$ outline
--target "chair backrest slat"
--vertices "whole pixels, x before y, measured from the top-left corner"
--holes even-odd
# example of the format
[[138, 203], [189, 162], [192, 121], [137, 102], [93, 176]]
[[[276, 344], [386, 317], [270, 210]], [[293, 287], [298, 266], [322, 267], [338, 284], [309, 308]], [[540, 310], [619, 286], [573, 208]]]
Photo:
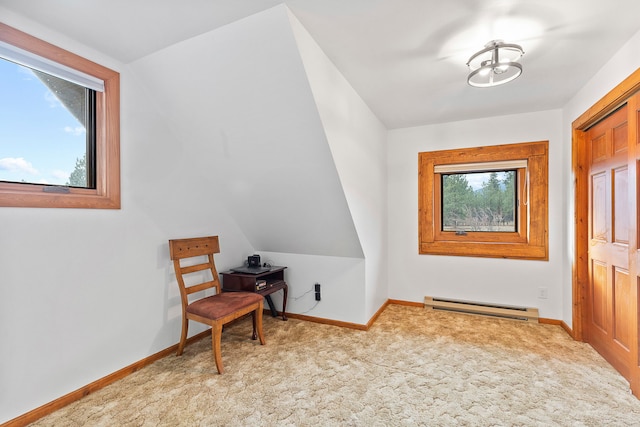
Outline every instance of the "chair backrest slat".
[[216, 253], [220, 252], [218, 236], [210, 236], [208, 237], [196, 238], [180, 239], [170, 240], [170, 256], [172, 260], [181, 259], [198, 256]]
[[185, 288], [187, 295], [197, 292], [210, 288], [215, 286], [216, 282], [217, 281], [208, 281], [195, 285], [190, 286]]
[[183, 266], [180, 268], [183, 275], [205, 270], [210, 268], [210, 264], [207, 262], [208, 263], [204, 263], [190, 266]]
[[[213, 255], [220, 252], [218, 236], [207, 237], [182, 239], [169, 240], [170, 256], [174, 263], [174, 268], [181, 293], [181, 297], [184, 305], [188, 304], [187, 295], [210, 288], [216, 288], [216, 293], [221, 293], [219, 277], [214, 262]], [[198, 272], [210, 269], [211, 275], [206, 281], [188, 285], [185, 284], [184, 275]], [[197, 257], [207, 256], [207, 262], [193, 265], [181, 266], [181, 260]]]

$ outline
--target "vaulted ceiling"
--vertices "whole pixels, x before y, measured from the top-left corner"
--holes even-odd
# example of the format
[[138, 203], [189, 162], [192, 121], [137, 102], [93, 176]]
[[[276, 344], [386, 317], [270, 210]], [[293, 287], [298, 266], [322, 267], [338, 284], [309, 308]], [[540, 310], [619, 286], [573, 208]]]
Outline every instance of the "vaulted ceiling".
[[[79, 41], [124, 63], [129, 63], [166, 47], [282, 3], [287, 5], [382, 122], [389, 128], [396, 128], [562, 107], [640, 27], [640, 3], [636, 0], [447, 0], [180, 0], [94, 0], [90, 1], [70, 0], [0, 0], [0, 13], [22, 16]], [[525, 51], [522, 61], [524, 72], [520, 78], [504, 86], [487, 89], [471, 88], [466, 83], [466, 62], [470, 55], [495, 38], [521, 44]]]

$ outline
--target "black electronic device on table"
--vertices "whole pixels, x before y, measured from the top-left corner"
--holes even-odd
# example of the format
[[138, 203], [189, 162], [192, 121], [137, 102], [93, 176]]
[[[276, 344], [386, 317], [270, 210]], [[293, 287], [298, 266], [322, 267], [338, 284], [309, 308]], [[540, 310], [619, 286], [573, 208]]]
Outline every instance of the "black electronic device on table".
[[240, 267], [236, 267], [229, 269], [233, 272], [236, 273], [255, 274], [259, 274], [271, 271], [271, 268], [267, 267], [255, 266], [257, 267], [245, 266], [238, 266]]
[[230, 270], [236, 273], [255, 274], [259, 274], [271, 271], [271, 268], [265, 266], [261, 266], [260, 255], [255, 254], [248, 257], [246, 266], [242, 266], [233, 268]]
[[259, 267], [261, 266], [260, 255], [255, 254], [248, 257], [247, 262], [248, 267]]

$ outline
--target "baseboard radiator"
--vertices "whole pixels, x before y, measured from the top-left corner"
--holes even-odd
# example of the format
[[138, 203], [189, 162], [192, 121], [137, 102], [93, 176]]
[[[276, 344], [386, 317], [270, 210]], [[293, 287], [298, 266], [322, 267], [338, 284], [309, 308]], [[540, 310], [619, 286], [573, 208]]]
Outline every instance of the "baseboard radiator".
[[424, 305], [426, 309], [456, 312], [461, 313], [495, 317], [513, 320], [533, 322], [538, 322], [538, 308], [532, 308], [502, 305], [448, 299], [431, 297], [426, 296], [424, 300]]

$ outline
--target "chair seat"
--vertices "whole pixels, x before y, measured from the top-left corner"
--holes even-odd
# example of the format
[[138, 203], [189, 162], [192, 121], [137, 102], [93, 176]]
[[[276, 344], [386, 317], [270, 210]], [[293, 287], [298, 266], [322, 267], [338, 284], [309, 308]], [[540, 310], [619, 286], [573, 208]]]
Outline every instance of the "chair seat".
[[247, 292], [223, 292], [223, 293], [203, 298], [187, 305], [186, 312], [214, 320], [218, 320], [247, 306], [253, 304], [260, 302], [264, 297], [259, 294]]

